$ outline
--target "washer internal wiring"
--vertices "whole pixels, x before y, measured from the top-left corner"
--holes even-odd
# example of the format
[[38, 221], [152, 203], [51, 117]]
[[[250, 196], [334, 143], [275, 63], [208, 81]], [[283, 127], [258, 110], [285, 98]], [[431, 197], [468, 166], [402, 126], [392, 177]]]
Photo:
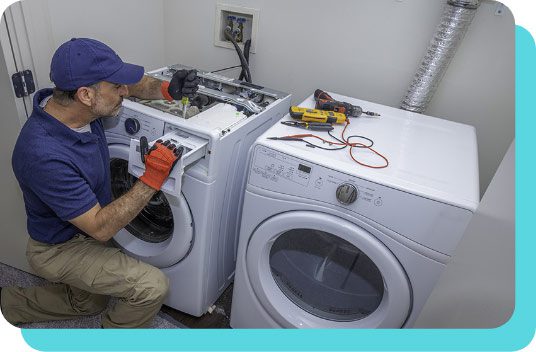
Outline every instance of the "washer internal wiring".
[[[324, 150], [333, 151], [345, 149], [346, 147], [350, 147], [349, 154], [353, 161], [362, 166], [375, 169], [381, 169], [389, 166], [389, 162], [387, 158], [376, 150], [372, 148], [374, 144], [373, 140], [367, 137], [356, 135], [345, 137], [346, 130], [350, 122], [347, 120], [344, 128], [341, 134], [341, 139], [337, 138], [329, 130], [328, 133], [336, 142], [327, 140], [319, 136], [312, 134], [304, 134], [290, 135], [277, 138], [270, 138], [274, 139], [300, 141], [305, 142], [307, 146], [317, 148]], [[371, 165], [358, 161], [354, 155], [353, 150], [354, 148], [367, 149], [374, 153], [386, 162], [382, 165]], [[315, 138], [330, 146], [341, 146], [337, 148], [326, 148], [310, 142], [303, 138]], [[369, 145], [362, 143], [349, 141], [353, 138], [359, 138], [368, 141]]]

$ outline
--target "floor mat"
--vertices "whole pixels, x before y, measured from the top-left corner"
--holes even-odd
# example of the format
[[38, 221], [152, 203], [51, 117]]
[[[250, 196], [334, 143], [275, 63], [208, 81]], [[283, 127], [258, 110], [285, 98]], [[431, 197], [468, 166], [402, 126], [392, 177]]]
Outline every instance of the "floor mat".
[[[24, 287], [45, 285], [49, 282], [36, 276], [0, 263], [0, 287], [6, 287], [13, 286]], [[95, 328], [100, 328], [101, 322], [101, 314], [93, 316], [87, 316], [69, 320], [43, 322], [26, 324], [22, 324], [20, 328], [86, 328], [90, 329]], [[160, 329], [165, 329], [188, 328], [169, 315], [161, 311], [158, 313], [153, 322], [151, 328]], [[110, 299], [110, 305], [114, 304], [114, 299]]]

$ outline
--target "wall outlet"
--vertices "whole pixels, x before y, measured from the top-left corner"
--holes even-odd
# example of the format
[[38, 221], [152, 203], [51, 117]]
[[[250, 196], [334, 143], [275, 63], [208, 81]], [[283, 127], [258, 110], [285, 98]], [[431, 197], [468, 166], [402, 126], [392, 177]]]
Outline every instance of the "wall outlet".
[[216, 4], [215, 28], [214, 33], [214, 45], [216, 46], [228, 48], [234, 50], [233, 44], [225, 38], [224, 30], [232, 21], [234, 30], [238, 28], [238, 22], [243, 21], [242, 40], [237, 44], [243, 49], [245, 42], [249, 39], [251, 39], [250, 53], [255, 53], [257, 44], [257, 35], [259, 19], [259, 10], [255, 9], [223, 4]]

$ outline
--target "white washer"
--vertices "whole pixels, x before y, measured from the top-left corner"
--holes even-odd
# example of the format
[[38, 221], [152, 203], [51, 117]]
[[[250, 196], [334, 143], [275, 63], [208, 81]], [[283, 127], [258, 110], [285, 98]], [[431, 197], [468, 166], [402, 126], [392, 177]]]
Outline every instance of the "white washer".
[[[137, 179], [132, 174], [133, 158], [141, 158], [137, 152], [133, 157], [131, 143], [145, 136], [151, 142], [169, 133], [182, 140], [187, 148], [180, 163], [173, 170], [180, 179], [169, 179], [140, 214], [114, 237], [115, 244], [128, 254], [161, 269], [170, 278], [170, 292], [165, 304], [196, 317], [204, 314], [231, 282], [234, 275], [239, 228], [239, 220], [247, 159], [247, 151], [256, 138], [287, 113], [290, 103], [290, 95], [269, 89], [250, 85], [221, 76], [199, 70], [198, 74], [202, 80], [198, 95], [211, 98], [203, 101], [201, 111], [186, 119], [180, 117], [182, 109], [176, 103], [170, 104], [164, 101], [124, 101], [122, 111], [118, 117], [105, 119], [105, 129], [111, 158], [112, 192], [115, 199], [127, 191]], [[184, 66], [176, 65], [150, 72], [153, 77], [169, 80], [174, 70]], [[176, 191], [177, 182], [182, 183], [181, 191]], [[256, 112], [246, 111], [246, 108], [256, 108]], [[172, 181], [175, 187], [166, 187]]]
[[[381, 114], [380, 118], [352, 118], [346, 134], [366, 136], [374, 141], [374, 148], [389, 159], [389, 167], [382, 169], [365, 168], [352, 161], [348, 149], [340, 151], [327, 151], [309, 147], [302, 142], [273, 140], [266, 138], [305, 133], [313, 133], [329, 139], [325, 132], [317, 133], [277, 124], [257, 139], [250, 152], [249, 175], [245, 193], [230, 325], [235, 328], [388, 328], [411, 327], [461, 237], [479, 202], [478, 162], [475, 129], [469, 126], [333, 94], [333, 97]], [[353, 149], [355, 158], [368, 164], [381, 165], [383, 160], [369, 151]], [[299, 106], [314, 107], [314, 98], [310, 97]], [[343, 127], [339, 126], [332, 132], [339, 137]]]

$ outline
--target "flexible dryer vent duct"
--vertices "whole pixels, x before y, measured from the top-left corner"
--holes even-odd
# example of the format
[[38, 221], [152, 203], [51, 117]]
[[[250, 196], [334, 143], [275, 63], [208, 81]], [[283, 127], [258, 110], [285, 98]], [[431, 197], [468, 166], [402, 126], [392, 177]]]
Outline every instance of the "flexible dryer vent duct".
[[415, 76], [401, 105], [402, 109], [419, 113], [423, 113], [427, 108], [457, 49], [464, 37], [475, 15], [477, 9], [481, 0], [448, 0], [438, 27], [425, 56]]

